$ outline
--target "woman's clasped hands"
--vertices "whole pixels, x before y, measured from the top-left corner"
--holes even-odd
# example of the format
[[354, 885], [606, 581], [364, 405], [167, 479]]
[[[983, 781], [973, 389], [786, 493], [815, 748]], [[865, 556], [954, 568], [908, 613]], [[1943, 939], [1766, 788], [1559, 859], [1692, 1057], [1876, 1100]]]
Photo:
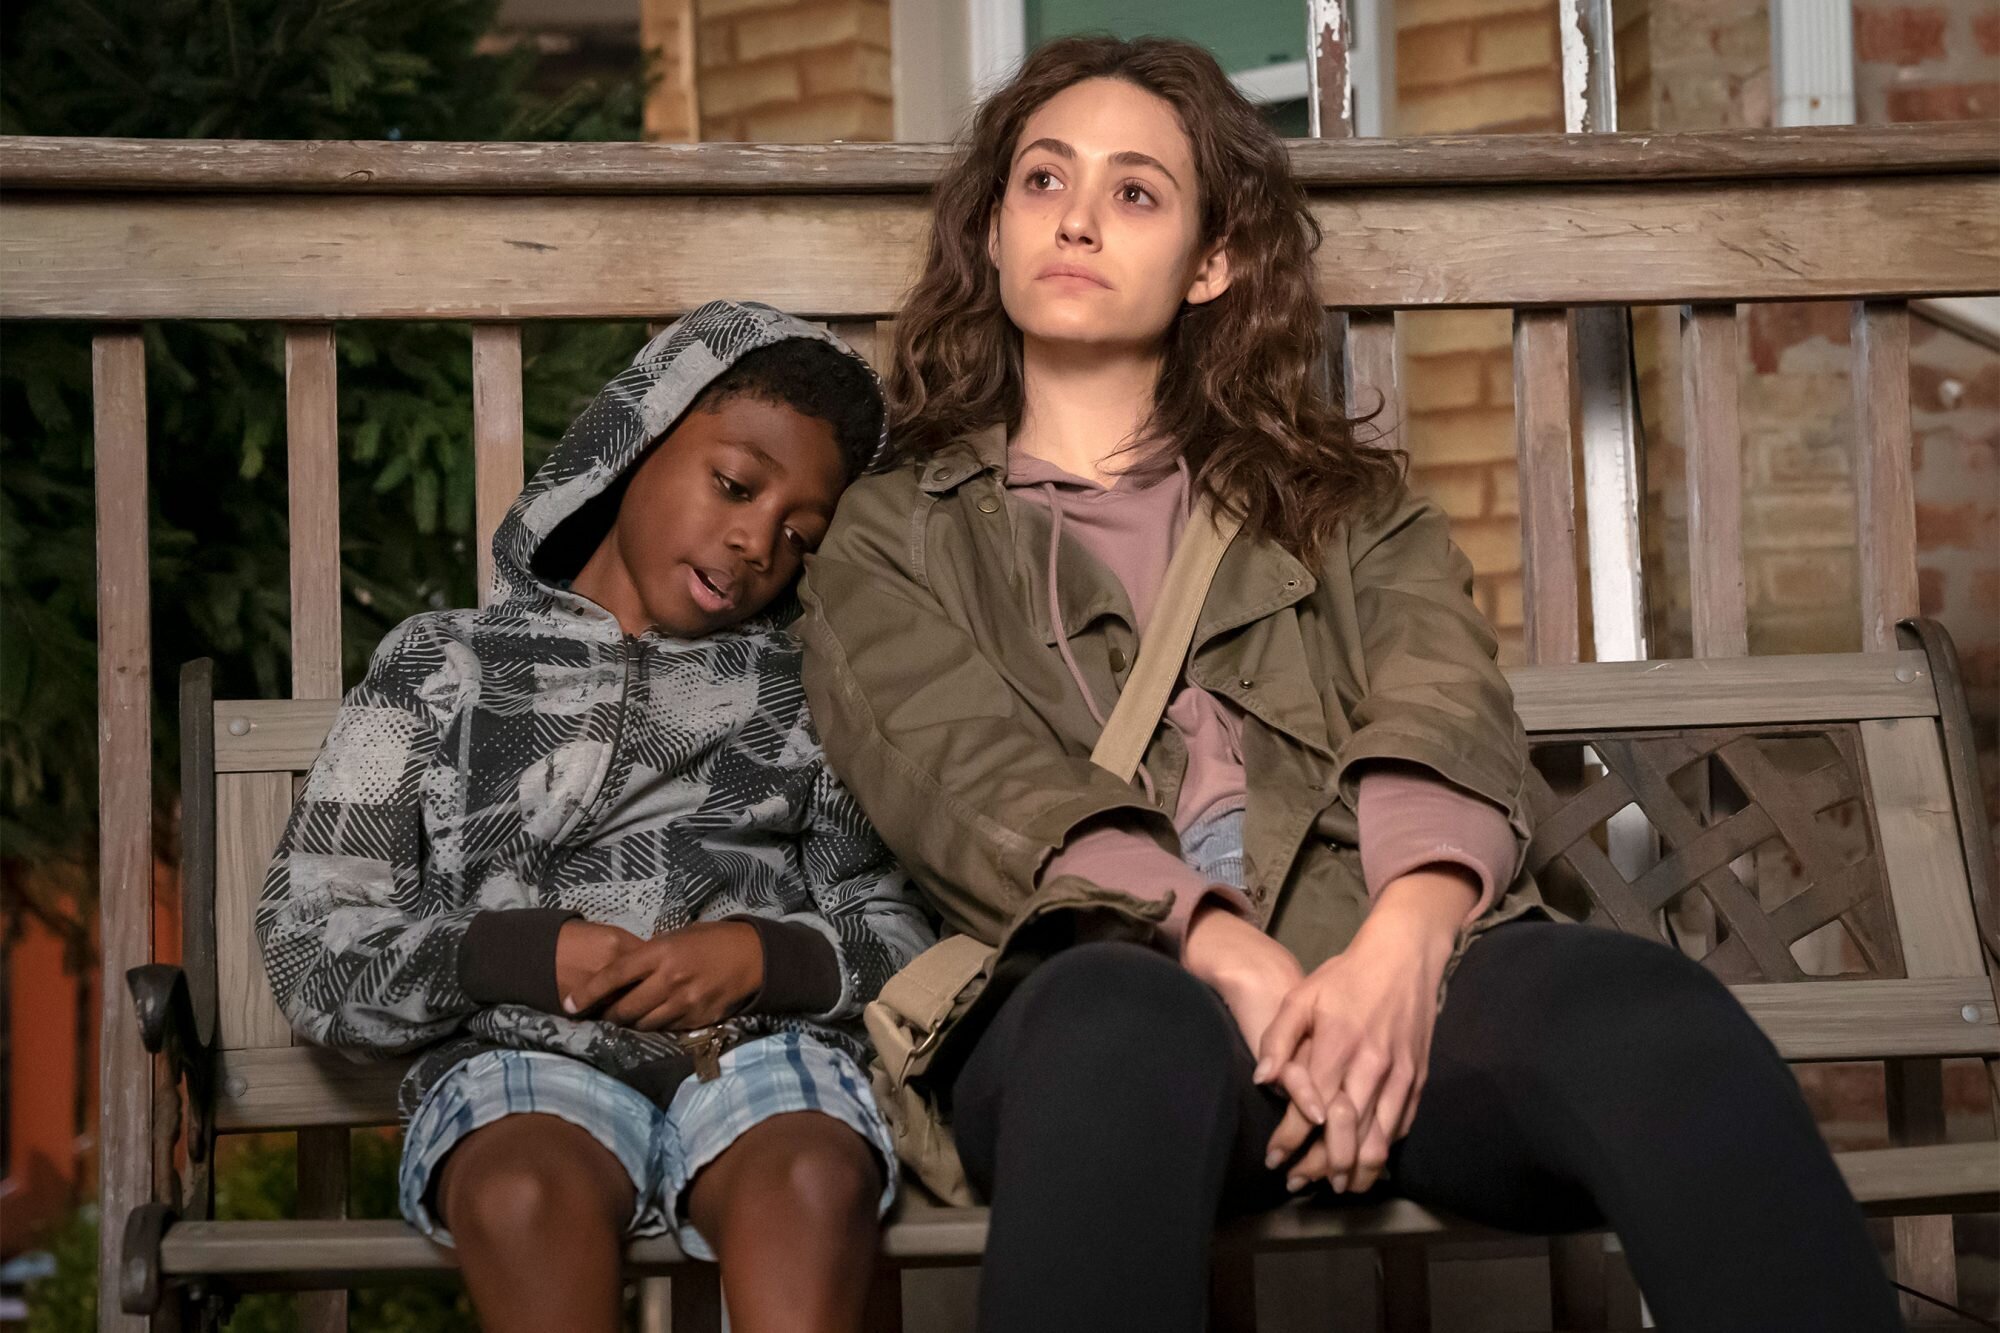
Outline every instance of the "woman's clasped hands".
[[1385, 886], [1349, 947], [1305, 975], [1287, 950], [1243, 919], [1217, 906], [1203, 909], [1191, 925], [1184, 951], [1186, 966], [1220, 993], [1257, 1059], [1254, 1079], [1281, 1088], [1291, 1102], [1267, 1146], [1267, 1166], [1286, 1169], [1288, 1189], [1296, 1192], [1323, 1178], [1338, 1192], [1364, 1192], [1381, 1179], [1392, 1145], [1410, 1130], [1424, 1086], [1442, 979], [1478, 890], [1470, 873], [1442, 865], [1406, 874]]

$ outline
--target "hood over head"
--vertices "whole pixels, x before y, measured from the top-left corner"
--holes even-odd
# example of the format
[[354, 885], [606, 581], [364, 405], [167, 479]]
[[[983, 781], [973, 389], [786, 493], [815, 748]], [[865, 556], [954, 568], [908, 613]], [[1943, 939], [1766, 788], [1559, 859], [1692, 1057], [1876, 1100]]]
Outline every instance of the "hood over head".
[[[615, 517], [618, 484], [655, 442], [671, 431], [702, 392], [748, 353], [793, 338], [822, 341], [860, 362], [880, 390], [871, 366], [836, 336], [810, 323], [760, 303], [716, 301], [703, 305], [667, 327], [640, 350], [628, 368], [609, 381], [573, 423], [509, 509], [494, 535], [495, 576], [490, 605], [514, 610], [587, 609], [583, 599], [561, 588], [597, 547]], [[852, 460], [856, 474], [882, 458], [887, 427], [870, 458]]]

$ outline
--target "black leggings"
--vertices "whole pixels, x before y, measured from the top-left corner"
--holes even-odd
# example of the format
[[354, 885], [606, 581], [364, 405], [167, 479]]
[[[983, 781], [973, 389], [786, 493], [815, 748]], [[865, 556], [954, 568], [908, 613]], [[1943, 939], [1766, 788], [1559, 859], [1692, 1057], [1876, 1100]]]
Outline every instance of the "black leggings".
[[[1658, 1323], [1665, 1330], [1888, 1330], [1902, 1327], [1880, 1259], [1786, 1066], [1724, 986], [1672, 949], [1606, 930], [1535, 922], [1503, 925], [1475, 942], [1454, 974], [1436, 1027], [1428, 1081], [1411, 1132], [1392, 1152], [1384, 1188], [1474, 1222], [1531, 1234], [1615, 1228]], [[1003, 1004], [954, 1083], [954, 1130], [970, 1178], [993, 1204], [979, 1310], [984, 1333], [1198, 1329], [1204, 1327], [1210, 1242], [1217, 1215], [1269, 1207], [1283, 1197], [1282, 1175], [1263, 1169], [1263, 1147], [1284, 1109], [1282, 1098], [1250, 1083], [1251, 1056], [1220, 999], [1167, 957], [1131, 944], [1084, 944], [1043, 963]]]

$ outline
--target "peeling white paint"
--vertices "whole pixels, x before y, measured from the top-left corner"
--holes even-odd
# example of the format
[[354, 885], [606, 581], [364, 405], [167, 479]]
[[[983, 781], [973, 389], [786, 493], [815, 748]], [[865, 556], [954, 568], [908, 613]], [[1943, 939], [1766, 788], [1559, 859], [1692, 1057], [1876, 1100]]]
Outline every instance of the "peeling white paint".
[[1581, 11], [1581, 0], [1559, 0], [1559, 21], [1561, 44], [1561, 70], [1564, 107], [1564, 126], [1567, 133], [1581, 133], [1587, 130], [1588, 85], [1590, 70], [1590, 51]]
[[1321, 106], [1329, 100], [1321, 95], [1322, 64], [1328, 56], [1338, 53], [1333, 62], [1338, 72], [1339, 84], [1330, 103], [1340, 108], [1340, 120], [1347, 121], [1351, 114], [1351, 25], [1348, 21], [1343, 0], [1308, 0], [1308, 104], [1310, 133], [1315, 137], [1328, 137], [1328, 127], [1322, 123]]

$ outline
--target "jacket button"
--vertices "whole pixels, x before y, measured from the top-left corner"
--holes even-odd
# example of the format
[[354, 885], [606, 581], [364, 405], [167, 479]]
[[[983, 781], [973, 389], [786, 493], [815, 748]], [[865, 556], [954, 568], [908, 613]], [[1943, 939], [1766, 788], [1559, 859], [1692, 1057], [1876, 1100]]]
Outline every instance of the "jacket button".
[[1126, 668], [1127, 662], [1126, 656], [1122, 649], [1113, 646], [1109, 651], [1108, 657], [1111, 670], [1115, 673], [1123, 672]]
[[1246, 690], [1252, 688], [1254, 681], [1250, 678], [1241, 678], [1239, 681], [1239, 687]]
[[978, 499], [977, 508], [982, 512], [988, 514], [995, 513], [999, 507], [999, 502], [991, 496]]

